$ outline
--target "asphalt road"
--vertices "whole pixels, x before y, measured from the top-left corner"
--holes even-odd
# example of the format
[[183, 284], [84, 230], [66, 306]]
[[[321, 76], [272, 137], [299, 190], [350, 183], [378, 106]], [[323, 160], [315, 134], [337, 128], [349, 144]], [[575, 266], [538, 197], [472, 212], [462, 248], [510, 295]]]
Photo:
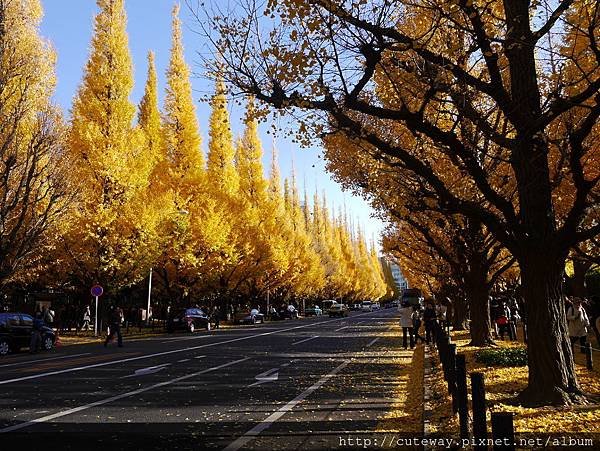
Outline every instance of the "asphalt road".
[[71, 346], [34, 357], [27, 354], [13, 355], [0, 360], [0, 449], [12, 449], [13, 444], [21, 449], [228, 449], [338, 449], [347, 437], [368, 436], [390, 409], [394, 382], [399, 366], [390, 359], [410, 355], [400, 348], [400, 339], [390, 330], [396, 319], [396, 309], [354, 313], [343, 319], [325, 317], [277, 322], [198, 333], [194, 335], [179, 334], [128, 341], [120, 349], [113, 344], [107, 349], [98, 344]]

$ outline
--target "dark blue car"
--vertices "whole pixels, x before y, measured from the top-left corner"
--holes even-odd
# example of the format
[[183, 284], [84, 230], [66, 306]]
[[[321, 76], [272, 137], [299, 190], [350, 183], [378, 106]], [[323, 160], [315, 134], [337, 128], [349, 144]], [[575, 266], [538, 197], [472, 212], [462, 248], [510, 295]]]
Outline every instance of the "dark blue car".
[[[34, 318], [28, 314], [20, 313], [0, 313], [0, 356], [4, 356], [11, 352], [16, 352], [23, 348], [30, 348], [32, 332], [34, 328]], [[54, 346], [56, 339], [56, 335], [54, 331], [45, 325], [40, 325], [39, 330], [41, 338], [41, 348], [44, 350], [51, 350]]]
[[177, 330], [185, 330], [192, 333], [197, 329], [203, 329], [210, 330], [210, 323], [208, 315], [200, 308], [189, 308], [177, 310], [173, 315], [170, 316], [167, 325], [168, 332], [174, 332]]

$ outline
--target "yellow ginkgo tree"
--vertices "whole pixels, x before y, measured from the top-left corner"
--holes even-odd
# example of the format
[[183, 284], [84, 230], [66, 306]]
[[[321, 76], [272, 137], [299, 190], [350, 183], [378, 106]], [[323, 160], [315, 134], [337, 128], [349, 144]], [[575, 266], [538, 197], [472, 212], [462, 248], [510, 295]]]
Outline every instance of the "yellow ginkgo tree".
[[129, 98], [133, 87], [132, 64], [126, 29], [126, 16], [123, 0], [97, 0], [100, 11], [96, 16], [90, 54], [82, 81], [72, 107], [72, 116], [68, 138], [68, 153], [72, 171], [77, 174], [80, 184], [77, 205], [69, 217], [68, 228], [62, 236], [60, 247], [65, 264], [62, 268], [65, 276], [80, 288], [86, 288], [95, 283], [101, 283], [110, 294], [139, 281], [146, 273], [156, 254], [156, 232], [157, 220], [155, 211], [144, 203], [154, 160], [145, 141], [144, 133], [134, 123], [136, 108]]

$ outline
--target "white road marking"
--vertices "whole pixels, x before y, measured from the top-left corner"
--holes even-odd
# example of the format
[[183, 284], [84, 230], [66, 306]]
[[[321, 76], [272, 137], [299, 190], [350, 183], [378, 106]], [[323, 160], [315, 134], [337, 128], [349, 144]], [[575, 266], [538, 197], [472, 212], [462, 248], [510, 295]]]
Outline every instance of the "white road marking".
[[58, 357], [48, 358], [36, 360], [21, 361], [21, 362], [12, 363], [0, 365], [0, 368], [23, 365], [33, 363], [33, 364], [41, 362], [56, 360], [60, 360], [64, 359], [77, 357], [81, 356], [90, 355], [91, 353], [87, 352], [89, 353], [83, 353], [64, 356]]
[[[250, 339], [265, 336], [286, 332], [292, 330], [300, 329], [343, 320], [345, 318], [338, 318], [283, 329], [279, 329], [272, 331], [235, 338], [218, 342], [179, 349], [129, 358], [78, 367], [54, 371], [16, 378], [4, 380], [0, 380], [0, 385], [8, 384], [28, 380], [36, 379], [55, 375], [81, 371], [88, 369], [107, 366], [161, 356], [201, 349]], [[360, 314], [355, 316], [360, 316], [365, 314]]]
[[204, 374], [231, 366], [245, 361], [251, 359], [248, 357], [234, 361], [197, 372], [166, 381], [132, 391], [124, 393], [108, 398], [84, 405], [52, 414], [26, 422], [0, 429], [0, 434], [22, 429], [26, 428], [35, 424], [43, 423], [86, 410], [122, 399], [133, 396], [152, 390], [176, 383]]
[[249, 442], [261, 434], [264, 430], [268, 429], [271, 425], [282, 417], [323, 385], [336, 374], [346, 367], [351, 361], [346, 360], [335, 368], [329, 373], [325, 375], [318, 381], [285, 405], [270, 415], [236, 440], [228, 445], [223, 451], [236, 451], [242, 448]]
[[121, 377], [121, 379], [142, 376], [152, 374], [159, 372], [163, 370], [167, 367], [171, 365], [172, 364], [163, 364], [161, 365], [153, 366], [136, 370], [135, 370], [134, 374]]
[[335, 332], [337, 332], [348, 328], [351, 326], [344, 326], [342, 327], [341, 327], [335, 330]]
[[307, 342], [308, 341], [318, 338], [320, 337], [318, 336], [314, 336], [298, 341], [294, 342], [291, 344], [292, 346]]
[[279, 368], [273, 368], [262, 373], [256, 376], [255, 375], [256, 382], [247, 386], [251, 387], [278, 380], [279, 374]]
[[192, 359], [182, 359], [177, 361], [179, 362], [177, 363], [184, 363], [189, 361]]
[[370, 347], [371, 346], [375, 343], [381, 338], [379, 337], [378, 337], [374, 339], [367, 344], [366, 347]]
[[200, 339], [214, 336], [212, 335], [196, 335], [198, 336], [184, 337], [179, 337], [169, 338], [165, 340], [160, 342], [161, 344], [175, 342]]

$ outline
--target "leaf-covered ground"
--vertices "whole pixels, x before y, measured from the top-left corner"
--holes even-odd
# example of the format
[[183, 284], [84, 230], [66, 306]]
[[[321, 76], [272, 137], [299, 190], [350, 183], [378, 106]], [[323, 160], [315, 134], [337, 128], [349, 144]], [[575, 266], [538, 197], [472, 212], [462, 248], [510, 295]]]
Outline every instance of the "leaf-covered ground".
[[[596, 369], [592, 371], [586, 369], [584, 356], [579, 353], [575, 354], [578, 378], [582, 388], [588, 397], [589, 405], [558, 408], [553, 407], [527, 408], [516, 405], [513, 402], [518, 393], [527, 386], [528, 367], [505, 367], [487, 366], [475, 360], [475, 354], [480, 348], [467, 346], [469, 339], [468, 332], [457, 332], [452, 334], [453, 340], [457, 345], [457, 352], [466, 354], [467, 372], [479, 371], [484, 373], [489, 413], [493, 411], [510, 411], [515, 413], [515, 433], [562, 433], [569, 432], [578, 433], [578, 437], [600, 433], [600, 377], [597, 369], [600, 365], [600, 362], [596, 363]], [[440, 369], [433, 388], [434, 393], [443, 393], [443, 397], [435, 405], [434, 417], [438, 420], [438, 428], [437, 432], [456, 434], [458, 430], [458, 423], [455, 417], [451, 415], [451, 404]], [[523, 342], [497, 341], [500, 347], [523, 347]], [[470, 381], [468, 377], [468, 389], [470, 394]]]

